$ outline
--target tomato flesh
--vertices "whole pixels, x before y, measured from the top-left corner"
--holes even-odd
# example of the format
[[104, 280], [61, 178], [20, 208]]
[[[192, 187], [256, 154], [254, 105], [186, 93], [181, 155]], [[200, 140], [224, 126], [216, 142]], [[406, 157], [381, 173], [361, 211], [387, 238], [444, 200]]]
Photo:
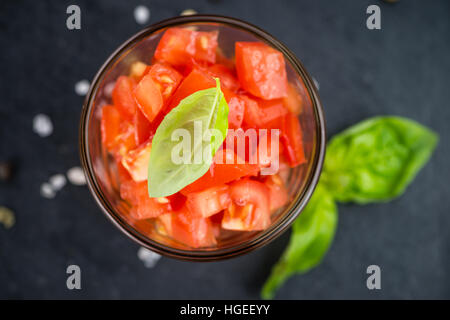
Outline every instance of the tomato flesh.
[[284, 153], [287, 159], [290, 166], [294, 167], [301, 164], [306, 162], [306, 160], [303, 146], [302, 133], [299, 120], [294, 114], [290, 113], [283, 118], [283, 122], [281, 132], [281, 136], [280, 138], [283, 144], [284, 148]]
[[301, 95], [299, 91], [297, 89], [293, 84], [289, 83], [287, 97], [284, 98], [283, 101], [284, 104], [289, 111], [296, 115], [299, 115], [302, 111], [304, 107], [303, 106], [305, 102], [305, 97]]
[[248, 163], [238, 164], [236, 160], [233, 160], [233, 163], [226, 163], [226, 159], [218, 160], [222, 157], [229, 159], [236, 159], [237, 155], [231, 150], [226, 149], [217, 152], [215, 156], [215, 160], [208, 171], [200, 178], [184, 188], [180, 192], [186, 195], [193, 192], [196, 192], [207, 189], [208, 187], [220, 185], [240, 178], [245, 176], [254, 175], [259, 172], [260, 168], [257, 164], [252, 164]]
[[120, 133], [120, 129], [121, 117], [119, 112], [114, 106], [110, 105], [106, 105], [102, 108], [101, 125], [102, 144], [106, 147], [110, 152], [114, 146], [116, 142], [116, 138]]
[[236, 42], [235, 46], [236, 64], [236, 68], [239, 80], [243, 88], [255, 96], [268, 100], [273, 99], [282, 98], [287, 96], [287, 78], [284, 58], [282, 53], [272, 48], [265, 44], [258, 42]]
[[228, 102], [229, 111], [228, 116], [228, 128], [231, 129], [236, 129], [240, 128], [244, 119], [245, 107], [245, 100], [240, 96], [236, 95], [232, 95]]
[[283, 207], [283, 206], [287, 204], [288, 200], [288, 194], [283, 182], [279, 176], [275, 174], [267, 177], [264, 183], [268, 187], [269, 191], [269, 195], [270, 211], [273, 211]]
[[171, 28], [166, 30], [159, 43], [155, 52], [155, 59], [166, 62], [174, 66], [182, 66], [188, 64], [192, 58], [200, 62], [215, 63], [218, 33], [217, 31], [209, 32], [200, 32], [182, 28]]
[[160, 88], [156, 82], [155, 82], [150, 74], [146, 74], [141, 80], [138, 84], [134, 91], [135, 98], [138, 105], [142, 112], [147, 118], [150, 122], [154, 120], [163, 107], [163, 99]]
[[217, 243], [214, 234], [213, 228], [211, 222], [208, 218], [198, 217], [193, 217], [185, 206], [179, 210], [171, 214], [170, 219], [166, 224], [170, 224], [169, 231], [170, 229], [170, 236], [176, 240], [193, 248], [206, 247], [214, 246]]
[[112, 99], [114, 104], [118, 109], [122, 116], [131, 121], [135, 113], [136, 104], [134, 98], [133, 91], [136, 84], [133, 79], [126, 76], [120, 76], [116, 81], [115, 87], [112, 92]]
[[284, 101], [280, 99], [265, 101], [267, 100], [245, 97], [246, 105], [245, 103], [244, 123], [246, 127], [253, 128], [265, 128], [269, 129], [274, 128], [280, 128], [281, 118], [289, 112], [282, 102]]
[[163, 198], [150, 198], [148, 195], [147, 186], [147, 182], [136, 182], [132, 180], [129, 180], [122, 183], [120, 187], [120, 191], [121, 197], [129, 202], [132, 206], [130, 213], [131, 217], [138, 220], [153, 218], [157, 217], [163, 214], [171, 211], [170, 203], [167, 199]]
[[136, 108], [135, 117], [134, 116], [135, 135], [136, 145], [139, 145], [145, 142], [149, 139], [152, 132], [151, 122], [148, 119], [142, 112], [140, 108]]
[[231, 201], [229, 195], [229, 188], [226, 184], [221, 186], [214, 187], [201, 191], [187, 194], [187, 206], [189, 210], [194, 216], [209, 217], [227, 208]]
[[230, 90], [234, 92], [238, 90], [240, 86], [239, 82], [231, 69], [222, 64], [215, 64], [207, 68], [207, 71], [214, 77], [215, 77], [219, 78], [222, 85]]
[[216, 86], [214, 79], [208, 74], [198, 69], [194, 69], [181, 83], [178, 88], [174, 93], [169, 102], [167, 112], [168, 112], [179, 104], [181, 100], [194, 93], [200, 90], [211, 88]]
[[230, 185], [230, 196], [234, 204], [225, 211], [222, 221], [222, 228], [231, 230], [248, 231], [265, 230], [270, 225], [269, 192], [267, 186], [260, 182], [248, 179], [244, 179], [235, 182]]
[[122, 162], [123, 166], [128, 170], [133, 180], [137, 182], [146, 181], [148, 176], [148, 164], [150, 156], [151, 146], [151, 142], [148, 142], [130, 151], [123, 157]]
[[176, 89], [182, 80], [182, 76], [179, 72], [172, 68], [168, 65], [159, 63], [156, 63], [150, 67], [148, 73], [160, 90], [161, 94], [163, 98], [164, 102], [168, 100]]

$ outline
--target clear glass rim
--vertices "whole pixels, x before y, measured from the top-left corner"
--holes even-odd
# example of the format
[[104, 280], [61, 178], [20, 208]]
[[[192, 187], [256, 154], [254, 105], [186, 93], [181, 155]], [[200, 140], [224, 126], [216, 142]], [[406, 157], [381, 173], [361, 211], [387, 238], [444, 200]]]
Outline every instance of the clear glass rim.
[[[84, 102], [81, 115], [79, 131], [79, 147], [81, 163], [86, 175], [88, 188], [101, 209], [111, 222], [130, 238], [138, 244], [163, 255], [184, 260], [195, 261], [211, 261], [229, 258], [247, 253], [268, 243], [283, 233], [293, 222], [307, 204], [318, 182], [322, 167], [325, 154], [326, 135], [325, 122], [321, 103], [313, 81], [301, 63], [289, 49], [281, 42], [263, 30], [253, 25], [235, 18], [215, 15], [193, 15], [189, 16], [180, 16], [168, 19], [149, 26], [132, 36], [110, 55], [97, 73], [93, 80], [89, 91]], [[222, 248], [211, 250], [185, 250], [167, 246], [151, 239], [129, 225], [115, 210], [102, 191], [93, 170], [93, 165], [91, 161], [88, 140], [88, 126], [94, 101], [101, 79], [114, 63], [118, 57], [131, 48], [141, 40], [162, 29], [188, 23], [218, 23], [241, 29], [263, 39], [282, 52], [296, 72], [302, 79], [311, 98], [316, 124], [316, 145], [313, 152], [311, 171], [303, 189], [297, 193], [295, 198], [282, 215], [277, 223], [261, 233], [253, 239], [240, 243], [232, 247]]]

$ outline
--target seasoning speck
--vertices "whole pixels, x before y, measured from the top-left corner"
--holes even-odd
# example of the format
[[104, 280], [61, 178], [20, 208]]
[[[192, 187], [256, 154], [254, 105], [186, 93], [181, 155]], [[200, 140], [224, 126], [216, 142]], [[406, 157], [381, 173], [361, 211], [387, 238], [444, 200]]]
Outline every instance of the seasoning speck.
[[154, 267], [161, 257], [162, 256], [158, 254], [143, 247], [140, 247], [137, 254], [139, 259], [143, 262], [146, 268], [150, 268]]
[[86, 181], [84, 173], [81, 167], [74, 167], [70, 169], [69, 169], [67, 173], [67, 177], [70, 183], [80, 186], [86, 184]]
[[150, 17], [150, 11], [146, 6], [140, 5], [141, 6], [137, 6], [134, 11], [134, 17], [137, 23], [139, 24], [143, 24], [147, 23]]
[[6, 229], [9, 229], [14, 226], [15, 222], [15, 216], [13, 211], [8, 208], [4, 207], [5, 206], [0, 206], [0, 223], [2, 223]]
[[42, 184], [41, 185], [40, 192], [42, 197], [49, 199], [51, 199], [55, 197], [56, 193], [51, 184], [46, 182]]
[[34, 117], [33, 122], [33, 131], [39, 135], [41, 137], [46, 137], [52, 134], [53, 130], [53, 125], [51, 120], [48, 115], [42, 114], [38, 114]]
[[79, 80], [75, 85], [75, 90], [76, 94], [81, 95], [79, 96], [84, 96], [88, 93], [90, 86], [90, 84], [88, 80]]
[[55, 174], [49, 178], [49, 182], [51, 185], [54, 191], [58, 191], [62, 189], [66, 184], [67, 181], [65, 176], [62, 174]]
[[1, 161], [0, 164], [0, 181], [7, 181], [11, 179], [12, 175], [13, 167], [10, 161]]
[[183, 10], [180, 14], [182, 16], [186, 16], [198, 14], [196, 13], [198, 12], [193, 9], [187, 9]]

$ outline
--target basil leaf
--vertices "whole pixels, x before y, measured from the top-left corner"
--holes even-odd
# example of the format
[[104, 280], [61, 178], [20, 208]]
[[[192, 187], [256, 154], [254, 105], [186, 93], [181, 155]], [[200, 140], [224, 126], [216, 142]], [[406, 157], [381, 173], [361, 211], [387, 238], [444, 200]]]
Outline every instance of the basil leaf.
[[[220, 87], [220, 81], [216, 79], [217, 87], [198, 91], [182, 100], [179, 105], [170, 111], [165, 117], [158, 128], [153, 139], [148, 168], [148, 192], [150, 197], [164, 197], [175, 193], [196, 180], [206, 173], [210, 167], [214, 155], [225, 139], [228, 127], [228, 106]], [[184, 160], [180, 162], [174, 161], [173, 154], [175, 150], [182, 155]], [[183, 141], [175, 140], [172, 135], [176, 132], [182, 132], [186, 134], [179, 137]], [[200, 134], [198, 134], [198, 125], [201, 125]], [[197, 155], [201, 156], [201, 161], [197, 161]], [[187, 146], [188, 150], [180, 147]], [[219, 133], [218, 137], [213, 133]]]
[[306, 207], [295, 221], [293, 225], [289, 243], [282, 256], [272, 270], [271, 274], [265, 283], [261, 293], [263, 299], [269, 299], [273, 297], [277, 289], [286, 281], [288, 277], [295, 273], [304, 273], [319, 264], [327, 251], [333, 239], [337, 224], [337, 208], [334, 200], [332, 196], [320, 182]]
[[328, 144], [322, 179], [336, 200], [343, 202], [354, 202], [362, 204], [373, 202], [384, 202], [401, 195], [430, 157], [437, 144], [438, 138], [435, 133], [423, 126], [413, 121], [398, 117], [376, 117], [364, 121], [351, 127], [334, 137]]

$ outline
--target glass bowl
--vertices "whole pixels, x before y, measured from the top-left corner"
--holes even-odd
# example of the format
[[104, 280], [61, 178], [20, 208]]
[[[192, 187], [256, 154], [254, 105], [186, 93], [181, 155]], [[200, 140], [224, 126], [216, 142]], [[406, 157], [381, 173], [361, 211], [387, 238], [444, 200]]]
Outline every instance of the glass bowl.
[[[284, 232], [301, 212], [310, 198], [319, 179], [325, 152], [325, 128], [323, 112], [316, 89], [311, 78], [302, 65], [290, 50], [279, 41], [264, 31], [248, 23], [229, 17], [206, 15], [192, 15], [172, 18], [150, 26], [130, 38], [107, 59], [95, 77], [82, 109], [79, 138], [81, 161], [86, 175], [89, 188], [97, 203], [105, 214], [122, 232], [142, 246], [163, 255], [185, 260], [198, 261], [218, 260], [243, 254], [269, 243]], [[128, 204], [120, 198], [119, 185], [116, 169], [101, 143], [100, 118], [102, 106], [109, 103], [111, 98], [111, 87], [120, 75], [127, 74], [132, 63], [138, 61], [150, 62], [159, 40], [166, 29], [173, 26], [194, 28], [202, 31], [219, 30], [219, 45], [224, 55], [229, 57], [233, 54], [235, 41], [261, 41], [282, 52], [285, 58], [288, 80], [303, 97], [302, 111], [299, 117], [303, 133], [303, 141], [307, 163], [290, 170], [287, 179], [287, 188], [291, 199], [289, 203], [272, 215], [272, 223], [266, 230], [255, 232], [227, 232], [219, 238], [217, 246], [209, 248], [192, 249], [166, 236], [158, 224], [151, 220], [145, 220], [135, 223], [126, 217], [130, 208]]]

